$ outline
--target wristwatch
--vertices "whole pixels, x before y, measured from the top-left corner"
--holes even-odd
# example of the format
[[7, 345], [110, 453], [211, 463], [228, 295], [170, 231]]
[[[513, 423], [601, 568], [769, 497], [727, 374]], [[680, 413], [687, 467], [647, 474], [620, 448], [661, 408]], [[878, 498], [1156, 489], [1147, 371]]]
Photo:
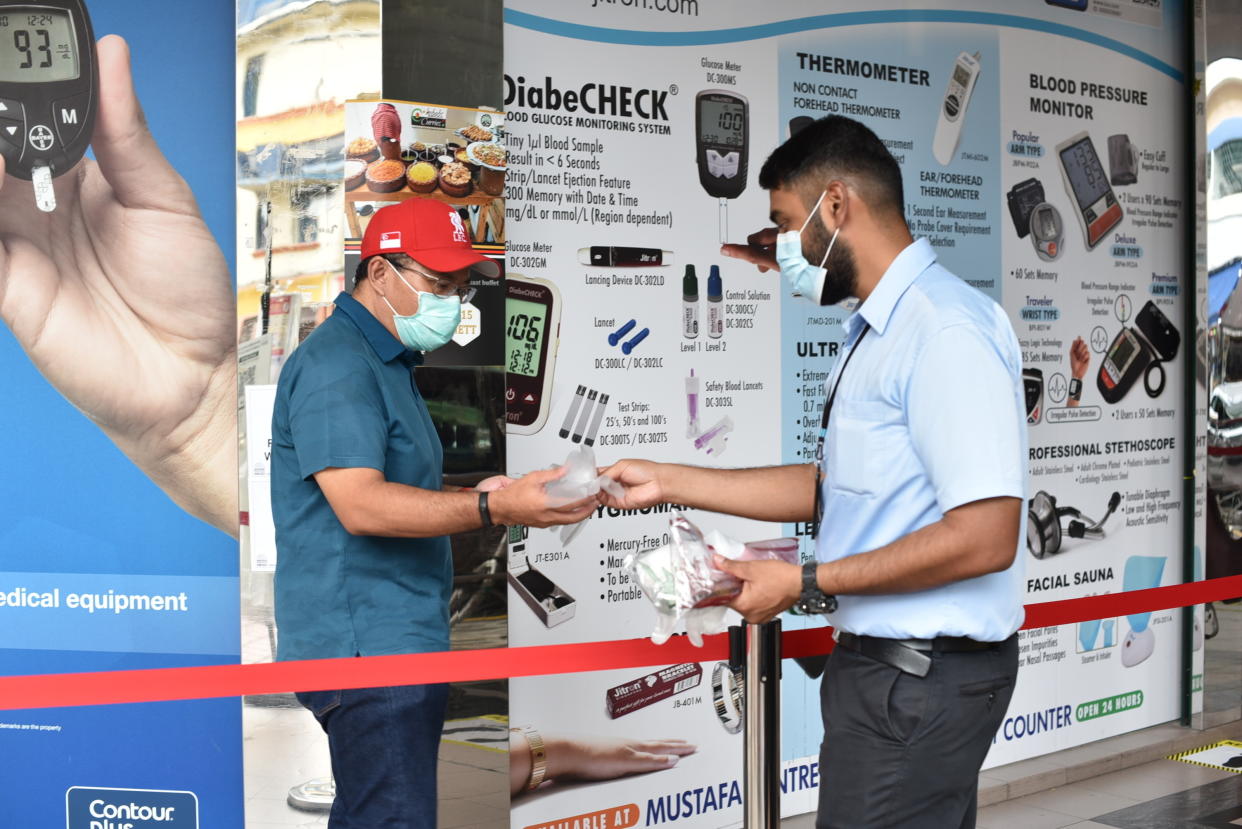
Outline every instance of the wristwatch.
[[1079, 401], [1081, 396], [1082, 388], [1082, 381], [1078, 378], [1072, 378], [1069, 383], [1068, 396], [1069, 400]]
[[837, 609], [838, 603], [835, 596], [826, 594], [819, 588], [817, 578], [818, 562], [813, 560], [802, 564], [802, 591], [796, 606], [800, 612], [807, 615], [832, 613]]

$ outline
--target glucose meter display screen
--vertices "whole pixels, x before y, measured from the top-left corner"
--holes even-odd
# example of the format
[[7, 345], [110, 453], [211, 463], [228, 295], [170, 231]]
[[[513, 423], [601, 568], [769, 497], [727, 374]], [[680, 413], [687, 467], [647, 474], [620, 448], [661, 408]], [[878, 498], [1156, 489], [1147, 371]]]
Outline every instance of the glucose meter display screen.
[[722, 146], [741, 147], [744, 141], [745, 127], [745, 106], [739, 103], [721, 102], [706, 100], [702, 102], [702, 140], [704, 144]]
[[1061, 159], [1075, 196], [1081, 209], [1089, 207], [1104, 197], [1109, 190], [1109, 184], [1106, 172], [1101, 164], [1089, 138], [1084, 138], [1061, 152]]
[[506, 302], [506, 315], [507, 319], [506, 334], [507, 353], [506, 358], [506, 371], [526, 376], [536, 376], [539, 372], [546, 325], [547, 306], [541, 304], [518, 299], [508, 298]]
[[0, 13], [0, 82], [56, 82], [76, 79], [79, 75], [78, 56], [72, 22], [67, 11], [38, 6], [20, 6], [9, 8]]

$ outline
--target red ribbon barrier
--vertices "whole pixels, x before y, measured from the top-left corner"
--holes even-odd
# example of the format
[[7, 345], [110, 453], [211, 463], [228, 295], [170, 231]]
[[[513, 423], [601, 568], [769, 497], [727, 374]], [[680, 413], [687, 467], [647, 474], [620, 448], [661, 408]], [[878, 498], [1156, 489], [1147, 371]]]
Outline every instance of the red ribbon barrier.
[[[727, 635], [706, 636], [704, 647], [695, 648], [681, 635], [659, 647], [644, 639], [572, 644], [239, 665], [0, 677], [0, 710], [44, 708], [211, 698], [282, 692], [480, 680], [727, 660]], [[1158, 588], [1027, 605], [1025, 630], [1201, 604], [1242, 596], [1242, 575]], [[783, 657], [790, 658], [826, 653], [833, 648], [830, 627], [785, 632], [782, 641]]]

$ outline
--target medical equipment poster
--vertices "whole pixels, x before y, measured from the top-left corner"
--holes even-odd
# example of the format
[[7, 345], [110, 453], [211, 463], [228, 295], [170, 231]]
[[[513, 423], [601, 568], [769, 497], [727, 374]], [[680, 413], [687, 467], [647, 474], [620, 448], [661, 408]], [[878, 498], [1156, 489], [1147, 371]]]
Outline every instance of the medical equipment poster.
[[[1182, 223], [1194, 218], [1183, 198], [1181, 110], [1185, 93], [1181, 3], [1145, 2], [905, 4], [839, 3], [822, 15], [795, 1], [626, 3], [594, 0], [567, 5], [511, 0], [506, 6], [505, 97], [510, 165], [507, 185], [509, 470], [516, 474], [576, 457], [603, 466], [628, 456], [725, 468], [811, 461], [827, 380], [840, 354], [846, 308], [812, 306], [792, 296], [777, 276], [719, 255], [721, 241], [739, 242], [769, 224], [767, 196], [756, 181], [763, 160], [807, 118], [844, 114], [873, 128], [902, 166], [910, 230], [930, 240], [942, 264], [1004, 306], [1021, 341], [1030, 428], [1030, 529], [1020, 551], [1030, 603], [1172, 584], [1181, 579], [1182, 348], [1193, 347], [1194, 333], [1180, 330], [1185, 287]], [[513, 797], [512, 826], [740, 826], [741, 736], [733, 732], [727, 672], [708, 662], [635, 671], [514, 679], [510, 725], [542, 734], [549, 749], [546, 781]], [[996, 766], [1173, 719], [1179, 714], [1180, 616], [1165, 612], [1024, 632], [1019, 686], [986, 765]], [[623, 557], [667, 542], [670, 507], [629, 514], [603, 509], [575, 531], [516, 529], [510, 539], [511, 644], [590, 643], [646, 635], [658, 624], [655, 611], [622, 567]], [[786, 661], [782, 686], [783, 812], [791, 815], [815, 808], [820, 735], [818, 684]], [[812, 555], [805, 526], [764, 524], [690, 510], [687, 519], [741, 541], [793, 537]], [[786, 629], [820, 622], [786, 615]], [[573, 762], [554, 764], [557, 747]]]
[[[110, 187], [87, 162], [81, 204], [70, 174], [53, 180], [58, 203], [50, 216], [37, 213], [29, 185], [10, 176], [0, 193], [7, 251], [0, 282], [4, 322], [0, 326], [0, 458], [0, 675], [90, 672], [234, 663], [238, 661], [238, 555], [236, 541], [216, 526], [235, 520], [236, 451], [231, 380], [221, 389], [223, 419], [194, 418], [176, 431], [207, 455], [218, 450], [223, 466], [206, 465], [189, 488], [164, 475], [179, 463], [165, 456], [156, 462], [130, 441], [144, 429], [154, 444], [164, 439], [198, 377], [189, 360], [165, 359], [169, 351], [229, 354], [233, 309], [230, 266], [233, 237], [233, 6], [201, 0], [177, 15], [152, 17], [147, 6], [118, 0], [93, 0], [88, 4], [95, 36], [119, 33], [129, 43], [135, 91], [168, 167], [144, 138], [138, 109], [124, 139], [141, 157], [113, 148]], [[240, 704], [229, 699], [0, 711], [0, 825], [7, 827], [217, 827], [239, 829], [243, 824]], [[125, 91], [114, 40], [97, 47], [111, 119], [124, 118]], [[59, 292], [49, 282], [57, 269], [36, 255], [46, 244], [61, 267]], [[187, 181], [198, 208], [180, 202], [177, 174]], [[214, 310], [223, 341], [199, 332]], [[189, 514], [177, 501], [214, 516], [212, 523]], [[18, 15], [9, 13], [2, 26], [35, 25]], [[193, 67], [196, 84], [168, 67]], [[29, 335], [37, 318], [47, 326], [38, 340]], [[150, 313], [146, 329], [133, 323]], [[205, 226], [191, 216], [201, 209]]]

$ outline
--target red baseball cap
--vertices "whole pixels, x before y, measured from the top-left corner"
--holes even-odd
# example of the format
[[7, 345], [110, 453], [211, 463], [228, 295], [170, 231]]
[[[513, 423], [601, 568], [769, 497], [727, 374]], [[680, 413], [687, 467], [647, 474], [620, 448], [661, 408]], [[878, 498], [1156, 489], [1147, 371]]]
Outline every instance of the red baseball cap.
[[434, 199], [412, 198], [398, 204], [384, 207], [374, 213], [364, 233], [360, 254], [363, 259], [379, 254], [404, 253], [425, 267], [438, 272], [449, 272], [468, 267], [486, 277], [497, 278], [500, 272], [497, 262], [472, 250], [467, 232], [460, 216], [452, 206]]

